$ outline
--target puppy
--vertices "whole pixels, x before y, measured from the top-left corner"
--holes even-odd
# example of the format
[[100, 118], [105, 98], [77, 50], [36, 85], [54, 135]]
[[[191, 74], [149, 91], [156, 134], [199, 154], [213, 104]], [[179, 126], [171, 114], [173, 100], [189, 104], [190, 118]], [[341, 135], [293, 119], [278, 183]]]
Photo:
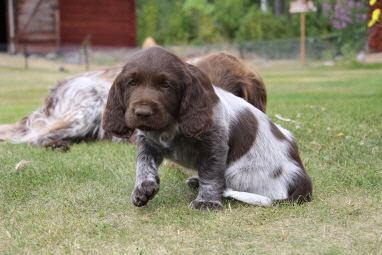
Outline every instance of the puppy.
[[138, 130], [137, 138], [138, 152], [136, 162], [136, 181], [132, 196], [132, 203], [137, 206], [144, 206], [156, 195], [160, 187], [160, 180], [157, 169], [165, 157], [186, 168], [196, 170], [199, 175], [189, 178], [189, 185], [200, 187], [198, 195], [191, 205], [197, 209], [222, 209], [222, 197], [230, 197], [248, 203], [265, 206], [271, 205], [273, 201], [287, 201], [301, 203], [312, 200], [312, 183], [304, 168], [300, 158], [295, 140], [290, 132], [270, 121], [265, 114], [241, 98], [212, 85], [207, 75], [195, 66], [185, 63], [175, 55], [160, 47], [151, 47], [134, 55], [119, 74], [111, 87], [103, 117], [103, 129], [116, 137], [128, 138], [134, 130]]

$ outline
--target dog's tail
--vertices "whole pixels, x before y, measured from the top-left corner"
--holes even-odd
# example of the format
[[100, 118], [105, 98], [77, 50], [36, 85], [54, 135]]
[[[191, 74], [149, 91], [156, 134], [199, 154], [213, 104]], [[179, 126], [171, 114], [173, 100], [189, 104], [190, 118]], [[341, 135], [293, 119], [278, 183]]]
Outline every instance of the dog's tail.
[[271, 206], [273, 202], [270, 198], [261, 195], [245, 192], [238, 191], [234, 191], [231, 189], [226, 189], [223, 193], [223, 197], [228, 197], [236, 199], [236, 200], [244, 202], [250, 204], [261, 206]]
[[28, 128], [26, 124], [27, 120], [28, 117], [24, 117], [26, 118], [23, 118], [19, 121], [13, 124], [8, 124], [0, 125], [0, 141], [3, 140], [10, 140], [16, 142], [20, 142], [24, 140], [22, 139], [28, 135]]

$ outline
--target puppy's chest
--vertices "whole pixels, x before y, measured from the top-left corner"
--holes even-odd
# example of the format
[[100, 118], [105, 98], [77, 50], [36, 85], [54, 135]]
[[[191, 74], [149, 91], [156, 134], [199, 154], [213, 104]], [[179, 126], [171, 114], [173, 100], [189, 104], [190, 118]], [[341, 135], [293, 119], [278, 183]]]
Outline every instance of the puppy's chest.
[[155, 142], [162, 148], [162, 156], [171, 160], [179, 164], [184, 167], [197, 170], [199, 167], [200, 149], [198, 148], [198, 144], [196, 140], [187, 138], [182, 135], [178, 135], [170, 139], [157, 138]]

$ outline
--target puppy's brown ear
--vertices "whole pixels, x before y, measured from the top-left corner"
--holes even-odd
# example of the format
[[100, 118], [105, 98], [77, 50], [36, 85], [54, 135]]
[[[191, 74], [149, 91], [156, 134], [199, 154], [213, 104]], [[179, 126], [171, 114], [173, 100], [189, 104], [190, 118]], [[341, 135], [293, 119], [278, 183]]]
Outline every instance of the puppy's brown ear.
[[219, 100], [207, 75], [198, 68], [189, 64], [185, 64], [189, 74], [184, 77], [183, 98], [181, 104], [179, 118], [180, 129], [186, 137], [196, 137], [201, 135], [210, 129], [213, 124], [213, 107]]
[[105, 109], [103, 113], [102, 128], [107, 132], [114, 136], [122, 138], [129, 138], [134, 130], [128, 128], [126, 124], [125, 117], [125, 112], [124, 108], [122, 104], [122, 99], [123, 97], [120, 92], [117, 84], [118, 84], [120, 78], [118, 75], [109, 91], [107, 103]]
[[243, 94], [243, 96], [246, 101], [253, 105], [260, 110], [265, 113], [266, 112], [267, 96], [266, 92], [266, 88], [261, 76], [260, 75], [254, 68], [250, 67], [249, 71], [245, 77], [244, 81], [244, 85], [246, 85], [242, 88], [244, 96]]

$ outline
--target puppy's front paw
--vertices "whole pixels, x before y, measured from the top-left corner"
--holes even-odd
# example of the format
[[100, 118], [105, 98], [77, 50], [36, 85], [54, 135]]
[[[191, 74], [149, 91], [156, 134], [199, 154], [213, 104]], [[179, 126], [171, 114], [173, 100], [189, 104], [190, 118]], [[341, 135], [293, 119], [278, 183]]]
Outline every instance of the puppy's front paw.
[[223, 206], [221, 202], [219, 201], [207, 201], [199, 200], [195, 200], [191, 203], [191, 207], [196, 209], [207, 210], [218, 211], [223, 209]]
[[132, 202], [134, 205], [139, 207], [147, 204], [149, 200], [153, 199], [159, 190], [160, 186], [159, 185], [159, 177], [157, 176], [156, 175], [155, 180], [146, 180], [136, 186], [132, 194]]

